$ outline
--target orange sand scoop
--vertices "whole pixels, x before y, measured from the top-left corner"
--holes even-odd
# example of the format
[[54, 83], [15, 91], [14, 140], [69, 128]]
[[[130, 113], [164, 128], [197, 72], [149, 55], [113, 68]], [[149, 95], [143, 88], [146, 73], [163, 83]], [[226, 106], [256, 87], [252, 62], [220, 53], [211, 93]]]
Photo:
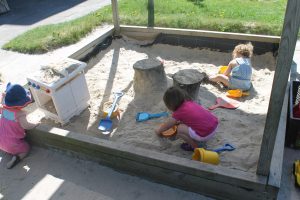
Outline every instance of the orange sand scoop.
[[177, 125], [174, 126], [167, 130], [161, 133], [163, 137], [170, 137], [174, 136], [177, 132]]
[[225, 72], [228, 68], [228, 66], [220, 66], [220, 68], [218, 72], [220, 74], [224, 74]]
[[249, 96], [249, 92], [243, 92], [243, 91], [239, 89], [234, 89], [236, 90], [228, 90], [226, 94], [227, 97], [231, 97], [238, 98], [244, 96]]

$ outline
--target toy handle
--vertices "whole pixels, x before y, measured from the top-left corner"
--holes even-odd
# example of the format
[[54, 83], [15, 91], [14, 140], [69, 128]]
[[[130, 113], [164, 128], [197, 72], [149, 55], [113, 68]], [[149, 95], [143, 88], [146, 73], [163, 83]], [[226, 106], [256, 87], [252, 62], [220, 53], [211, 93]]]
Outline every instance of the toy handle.
[[115, 94], [115, 97], [112, 105], [110, 109], [106, 118], [109, 119], [110, 119], [111, 116], [115, 108], [116, 104], [118, 100], [122, 95], [118, 94]]
[[223, 151], [231, 151], [235, 150], [235, 146], [234, 148], [233, 146], [229, 144], [225, 144], [224, 146], [213, 150], [211, 151], [214, 151], [218, 153], [222, 152]]
[[221, 105], [218, 104], [208, 107], [209, 110], [213, 110], [219, 107]]
[[242, 95], [245, 96], [249, 96], [250, 94], [248, 91], [246, 92], [242, 92]]
[[161, 112], [163, 113], [149, 114], [149, 118], [158, 118], [164, 116], [168, 116], [168, 113], [166, 112]]

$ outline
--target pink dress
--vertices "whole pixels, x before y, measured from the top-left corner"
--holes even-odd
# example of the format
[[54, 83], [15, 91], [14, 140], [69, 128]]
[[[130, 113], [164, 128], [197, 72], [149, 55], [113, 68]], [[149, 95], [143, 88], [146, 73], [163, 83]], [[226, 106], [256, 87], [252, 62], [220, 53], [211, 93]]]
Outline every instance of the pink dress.
[[[31, 128], [30, 123], [26, 123], [26, 113], [20, 110], [3, 108], [0, 108], [0, 114], [1, 112], [0, 121], [0, 149], [10, 154], [15, 155], [28, 152], [30, 148], [28, 144], [25, 140], [25, 132], [24, 128]], [[29, 126], [25, 127], [23, 127], [27, 125]]]

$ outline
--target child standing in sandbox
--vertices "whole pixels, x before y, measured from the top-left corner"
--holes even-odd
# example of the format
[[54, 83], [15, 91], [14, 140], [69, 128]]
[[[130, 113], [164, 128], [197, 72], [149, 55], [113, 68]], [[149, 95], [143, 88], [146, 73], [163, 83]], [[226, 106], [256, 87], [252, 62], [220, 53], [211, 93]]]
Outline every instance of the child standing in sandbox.
[[240, 44], [235, 47], [232, 54], [233, 58], [228, 65], [228, 67], [224, 74], [218, 74], [214, 76], [209, 77], [209, 80], [213, 82], [220, 82], [226, 86], [232, 89], [250, 90], [251, 84], [252, 68], [250, 58], [252, 57], [253, 53], [253, 47], [251, 43], [246, 43], [248, 44]]
[[198, 142], [204, 142], [210, 139], [215, 135], [218, 124], [218, 118], [210, 112], [191, 100], [186, 93], [186, 92], [179, 88], [175, 87], [170, 87], [165, 93], [163, 99], [165, 104], [167, 108], [173, 112], [172, 117], [170, 118], [162, 125], [154, 131], [160, 136], [165, 131], [177, 124], [177, 137], [182, 138], [186, 143], [181, 144], [181, 148], [188, 151], [193, 151], [193, 149], [198, 147]]
[[28, 144], [25, 140], [25, 129], [29, 129], [33, 128], [38, 124], [33, 124], [28, 122], [26, 118], [26, 112], [22, 110], [25, 107], [32, 102], [30, 96], [23, 87], [17, 84], [14, 85], [9, 83], [8, 82], [5, 93], [2, 96], [1, 102], [0, 109], [1, 116], [0, 117], [0, 150], [8, 153], [12, 155], [12, 159], [7, 163], [7, 168], [9, 169], [13, 167], [28, 154], [30, 148]]

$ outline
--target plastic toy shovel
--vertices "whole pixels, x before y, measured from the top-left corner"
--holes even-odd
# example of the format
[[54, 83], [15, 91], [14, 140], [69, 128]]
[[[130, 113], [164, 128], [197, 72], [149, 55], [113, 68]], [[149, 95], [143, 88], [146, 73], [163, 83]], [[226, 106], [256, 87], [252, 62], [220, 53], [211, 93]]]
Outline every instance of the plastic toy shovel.
[[164, 116], [168, 116], [168, 113], [167, 112], [157, 113], [156, 114], [152, 114], [145, 112], [141, 112], [137, 113], [136, 117], [136, 121], [139, 122], [145, 121], [153, 118], [158, 118]]
[[243, 92], [242, 90], [238, 89], [234, 90], [228, 90], [226, 94], [226, 96], [230, 97], [237, 98], [244, 96], [249, 96], [250, 93], [248, 92]]
[[108, 112], [108, 116], [107, 114], [106, 118], [100, 120], [98, 127], [99, 130], [103, 131], [103, 134], [107, 134], [109, 133], [104, 133], [110, 131], [112, 127], [113, 123], [111, 119], [110, 118], [112, 113], [115, 108], [117, 102], [120, 97], [124, 95], [123, 94], [122, 92], [116, 92], [115, 94], [114, 92], [115, 99], [114, 97], [114, 101], [111, 107]]
[[225, 145], [219, 148], [215, 149], [211, 149], [211, 151], [213, 151], [217, 153], [219, 153], [225, 151], [231, 151], [235, 150], [235, 147], [228, 143], [225, 144]]
[[216, 104], [212, 106], [211, 106], [207, 109], [212, 110], [219, 107], [231, 109], [235, 109], [239, 107], [240, 103], [237, 101], [232, 99], [219, 97], [216, 100]]

